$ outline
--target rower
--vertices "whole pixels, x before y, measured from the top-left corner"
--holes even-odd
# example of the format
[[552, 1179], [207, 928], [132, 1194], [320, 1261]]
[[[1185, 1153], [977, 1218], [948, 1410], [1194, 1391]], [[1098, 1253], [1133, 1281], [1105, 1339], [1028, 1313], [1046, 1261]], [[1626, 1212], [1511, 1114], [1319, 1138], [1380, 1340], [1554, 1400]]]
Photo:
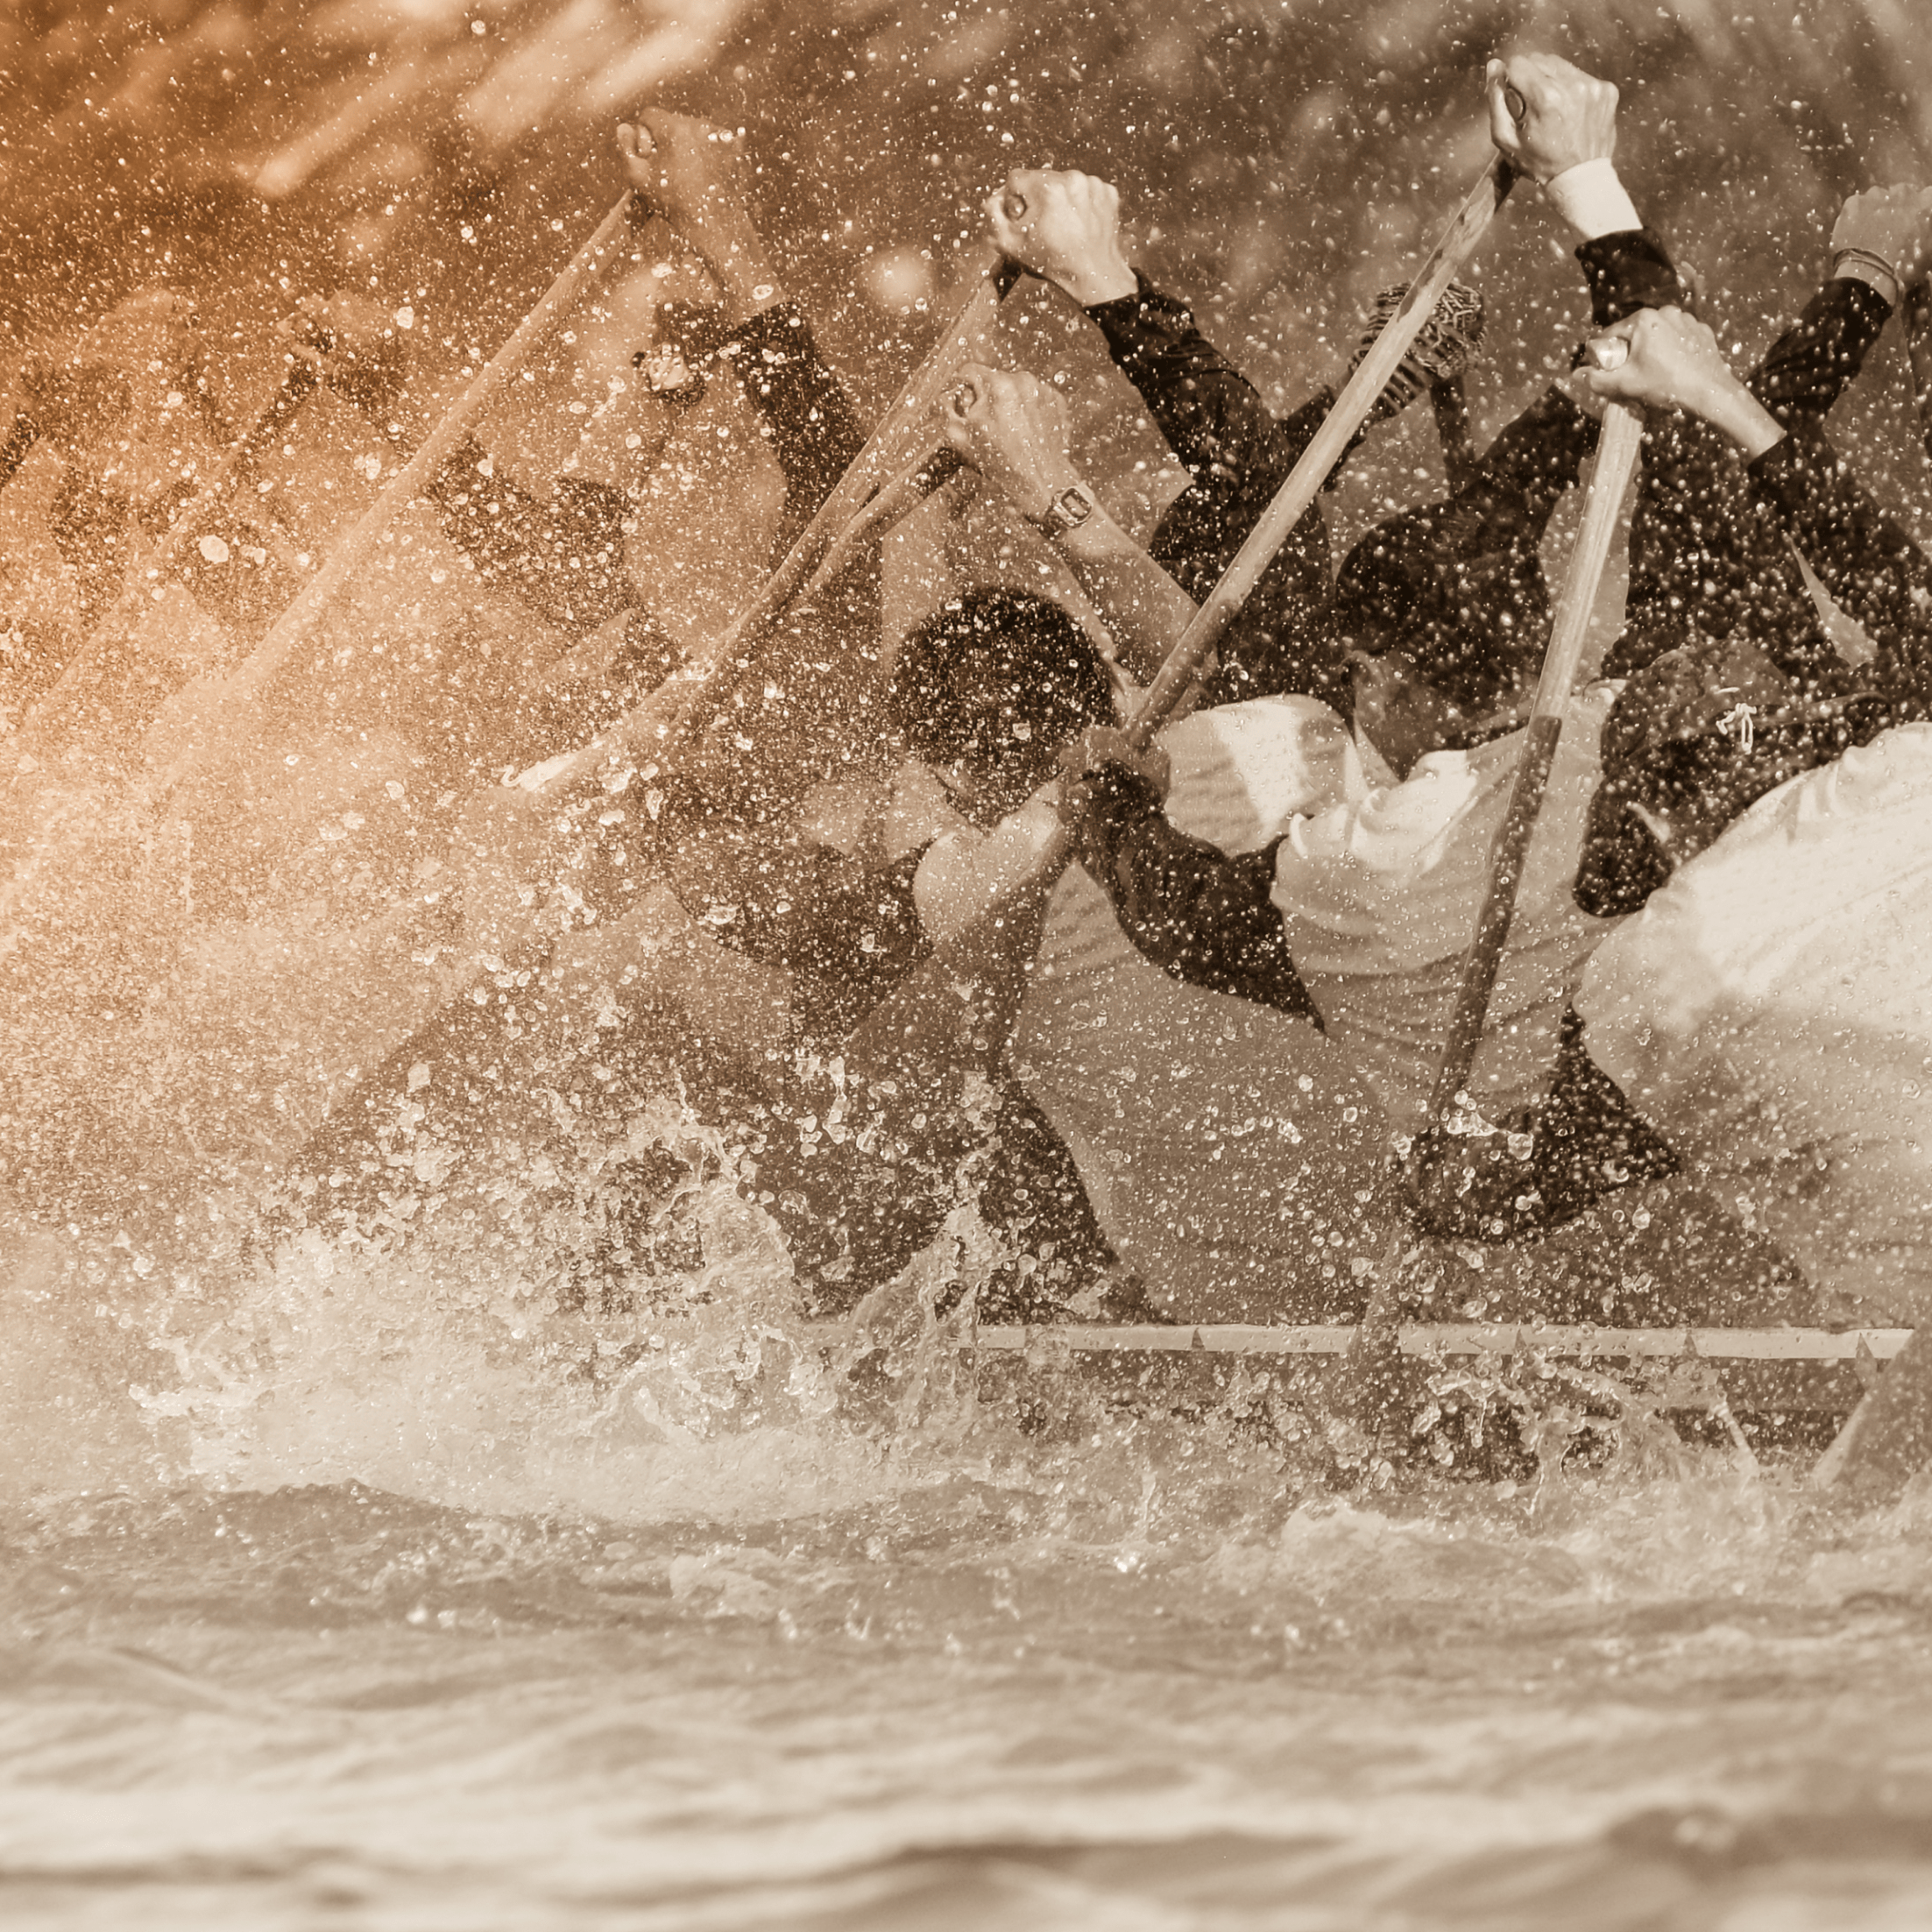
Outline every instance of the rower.
[[[1591, 965], [1576, 997], [1576, 1044], [1551, 1104], [1586, 1145], [1597, 1114], [1576, 1097], [1591, 1085], [1628, 1095], [1628, 1108], [1791, 1253], [1841, 1320], [1918, 1322], [1932, 1302], [1932, 1245], [1925, 1208], [1932, 1038], [1928, 1038], [1927, 803], [1932, 796], [1932, 565], [1862, 489], [1811, 421], [1784, 424], [1732, 373], [1704, 326], [1669, 308], [1618, 330], [1630, 359], [1596, 380], [1604, 393], [1693, 413], [1731, 438], [1748, 458], [1753, 497], [1879, 646], [1826, 697], [1781, 671], [1759, 640], [1744, 632], [1673, 651], [1630, 683], [1613, 718], [1606, 770], [1624, 841], [1638, 838], [1666, 878]], [[1471, 1196], [1503, 1214], [1554, 1212], [1542, 1170], [1563, 1157], [1560, 1134], [1541, 1125], [1527, 1164], [1481, 1160]], [[1919, 233], [1899, 238], [1887, 271], [1900, 292], [1923, 273], [1932, 246], [1921, 203]]]
[[[52, 683], [66, 659], [93, 628], [119, 586], [143, 536], [159, 534], [217, 458], [226, 423], [209, 378], [198, 322], [191, 301], [174, 290], [151, 286], [126, 298], [82, 334], [30, 355], [19, 372], [3, 482], [11, 480], [38, 448], [56, 457], [60, 468], [43, 512], [54, 570], [36, 571], [14, 615], [46, 641], [25, 669], [30, 690]], [[7, 508], [18, 515], [33, 487], [31, 472], [13, 483]], [[49, 581], [64, 581], [71, 594], [57, 605], [32, 592]], [[12, 558], [24, 563], [32, 554], [32, 539], [8, 545]]]
[[[1289, 414], [1277, 419], [1249, 380], [1202, 335], [1187, 304], [1159, 290], [1129, 263], [1120, 224], [1118, 191], [1110, 184], [1077, 171], [1018, 169], [986, 204], [990, 237], [1008, 256], [1061, 288], [1100, 330], [1115, 364], [1132, 383], [1191, 481], [1163, 513], [1148, 548], [1196, 604], [1207, 597], [1327, 417], [1335, 393], [1324, 386]], [[1204, 702], [1223, 703], [1281, 692], [1304, 692], [1346, 705], [1348, 677], [1328, 622], [1330, 546], [1324, 511], [1318, 501], [1293, 528], [1221, 643], [1218, 668], [1206, 680]], [[1369, 415], [1369, 426], [1392, 420], [1426, 386], [1457, 384], [1483, 336], [1483, 305], [1473, 291], [1452, 284]], [[1383, 297], [1355, 355], [1360, 362], [1391, 305]]]
[[[649, 340], [642, 349], [614, 321], [570, 333], [569, 409], [541, 384], [460, 444], [430, 486], [448, 534], [473, 563], [482, 582], [505, 589], [570, 640], [524, 722], [532, 752], [578, 743], [629, 709], [683, 658], [683, 632], [720, 616], [747, 562], [740, 533], [765, 527], [761, 478], [748, 449], [768, 442], [784, 485], [772, 553], [780, 556], [832, 488], [864, 440], [846, 392], [819, 354], [807, 318], [787, 289], [748, 209], [730, 131], [655, 109], [616, 130], [640, 231], [664, 224], [687, 253], [641, 267], [610, 300], [628, 321], [640, 308]], [[701, 409], [715, 375], [730, 373], [759, 421], [759, 439], [732, 438], [728, 418], [704, 449], [697, 477], [676, 459], [678, 432], [718, 413]], [[739, 517], [715, 519], [669, 557], [663, 523], [696, 486], [710, 499], [730, 485], [747, 497]]]
[[[1088, 873], [1106, 885], [1135, 944], [1177, 976], [1318, 1020], [1367, 1079], [1397, 1133], [1423, 1126], [1468, 938], [1487, 886], [1488, 855], [1510, 796], [1549, 609], [1535, 547], [1556, 497], [1592, 440], [1575, 408], [1546, 398], [1502, 436], [1449, 501], [1390, 520], [1357, 543], [1337, 579], [1334, 628], [1348, 647], [1352, 712], [1339, 795], [1296, 812], [1278, 829], [1267, 864], [1232, 866], [1219, 852], [1181, 836], [1162, 814], [1164, 777], [1109, 733], [1093, 733], [1073, 761], [1064, 808]], [[1598, 683], [1574, 703], [1519, 892], [1511, 939], [1470, 1086], [1486, 1111], [1505, 1112], [1535, 1100], [1546, 1086], [1569, 987], [1606, 927], [1576, 908], [1570, 891], [1596, 776], [1596, 739], [1617, 687]], [[1508, 69], [1528, 109], [1514, 140], [1520, 161], [1575, 230], [1602, 323], [1678, 289], [1667, 257], [1642, 228], [1610, 163], [1617, 90], [1558, 60], [1530, 56]]]

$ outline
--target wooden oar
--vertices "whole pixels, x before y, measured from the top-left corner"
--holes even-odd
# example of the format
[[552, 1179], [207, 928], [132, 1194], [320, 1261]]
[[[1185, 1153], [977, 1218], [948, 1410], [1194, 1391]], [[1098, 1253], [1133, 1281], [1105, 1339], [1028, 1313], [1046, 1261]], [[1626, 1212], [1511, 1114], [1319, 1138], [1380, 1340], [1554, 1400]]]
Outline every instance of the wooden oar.
[[[1497, 154], [1457, 211], [1386, 323], [1342, 388], [1313, 438], [1162, 666], [1127, 732], [1134, 747], [1144, 750], [1190, 690], [1202, 665], [1346, 452], [1447, 287], [1483, 237], [1517, 177], [1510, 161]], [[854, 1042], [867, 1060], [888, 1061], [913, 1046], [926, 1056], [955, 1052], [973, 1065], [999, 1052], [1023, 988], [1023, 940], [1072, 854], [1071, 839], [1062, 827], [1044, 846], [1027, 876], [1007, 898], [950, 940], [869, 1018]], [[953, 989], [962, 974], [984, 977], [987, 996], [963, 1004]]]
[[1893, 1501], [1914, 1478], [1932, 1466], [1932, 1329], [1919, 1327], [1912, 1334], [1875, 1386], [1869, 1390], [1812, 1472], [1812, 1486], [1856, 1505], [1869, 1506]]
[[832, 548], [797, 594], [796, 607], [803, 608], [839, 576], [864, 546], [881, 536], [966, 468], [965, 459], [949, 447], [939, 446], [911, 462], [876, 492], [833, 542]]
[[1506, 815], [1492, 853], [1488, 892], [1464, 965], [1458, 1001], [1450, 1023], [1449, 1039], [1431, 1104], [1431, 1123], [1440, 1123], [1453, 1110], [1477, 1051], [1513, 912], [1523, 867], [1543, 800], [1621, 507], [1640, 452], [1642, 417], [1632, 408], [1612, 402], [1606, 409], [1582, 526], [1575, 539], [1553, 623], [1551, 639], [1526, 728], [1525, 748]]
[[[911, 437], [931, 431], [928, 419], [938, 400], [992, 323], [1001, 304], [1023, 272], [1003, 259], [988, 268], [874, 430], [847, 471], [749, 604], [713, 642], [637, 707], [578, 750], [533, 766], [515, 781], [522, 788], [559, 796], [586, 782], [607, 766], [619, 769], [635, 751], [647, 749], [658, 760], [673, 733], [681, 734], [697, 706], [702, 688], [781, 619], [810, 582], [821, 582], [835, 548], [848, 556], [869, 504]], [[914, 466], [924, 464], [931, 443]]]
[[561, 272], [544, 295], [404, 465], [251, 655], [222, 687], [209, 709], [219, 723], [216, 740], [188, 751], [163, 775], [153, 789], [164, 795], [216, 754], [237, 745], [258, 721], [260, 701], [270, 682], [312, 630], [376, 543], [432, 480], [462, 438], [516, 376], [533, 352], [574, 305], [586, 284], [621, 252], [614, 244], [627, 220], [631, 197], [628, 189]]
[[124, 656], [128, 642], [147, 608], [150, 590], [170, 577], [200, 535], [239, 473], [320, 386], [321, 379], [311, 364], [296, 361], [250, 424], [230, 445], [204, 485], [179, 513], [159, 552], [135, 570], [114, 605], [77, 651], [23, 728], [23, 746], [42, 754], [58, 748], [63, 727], [74, 728], [83, 720], [66, 707], [96, 697], [100, 683]]
[[[1453, 1113], [1473, 1065], [1504, 949], [1524, 865], [1545, 795], [1600, 584], [1641, 444], [1642, 420], [1634, 409], [1612, 402], [1606, 409], [1583, 515], [1553, 615], [1550, 640], [1525, 732], [1523, 754], [1505, 816], [1492, 848], [1488, 889], [1463, 965], [1460, 990], [1430, 1106], [1429, 1125], [1441, 1125]], [[1378, 1265], [1351, 1364], [1353, 1405], [1359, 1409], [1370, 1403], [1392, 1349], [1398, 1323], [1397, 1278], [1407, 1235], [1398, 1210], [1398, 1223]]]
[[1517, 178], [1511, 162], [1498, 154], [1455, 215], [1384, 329], [1345, 385], [1317, 433], [1150, 686], [1128, 733], [1136, 748], [1144, 749], [1187, 692], [1202, 665], [1345, 453], [1454, 275], [1481, 239]]

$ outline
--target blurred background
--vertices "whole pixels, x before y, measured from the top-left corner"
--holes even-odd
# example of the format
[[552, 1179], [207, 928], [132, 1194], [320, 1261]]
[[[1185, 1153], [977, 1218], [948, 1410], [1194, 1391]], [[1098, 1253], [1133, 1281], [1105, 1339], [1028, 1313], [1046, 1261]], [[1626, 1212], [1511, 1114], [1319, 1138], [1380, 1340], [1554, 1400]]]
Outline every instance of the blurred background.
[[[1327, 376], [1365, 297], [1398, 271], [1482, 162], [1476, 81], [1485, 56], [1514, 45], [1552, 48], [1617, 80], [1624, 95], [1622, 162], [1640, 204], [1703, 273], [1716, 311], [1754, 349], [1809, 288], [1836, 203], [1862, 185], [1932, 174], [1932, 8], [1923, 0], [1781, 0], [1752, 12], [1698, 0], [1237, 0], [1108, 9], [1072, 1], [838, 0], [759, 6], [744, 0], [339, 0], [331, 4], [9, 3], [0, 18], [0, 227], [7, 258], [0, 322], [14, 342], [70, 327], [152, 279], [252, 287], [261, 298], [349, 280], [452, 301], [487, 350], [620, 188], [607, 131], [626, 106], [652, 99], [745, 128], [759, 165], [763, 219], [849, 378], [862, 390], [895, 387], [931, 280], [945, 278], [982, 195], [1015, 161], [1076, 165], [1120, 183], [1151, 272], [1203, 301], [1213, 326], [1264, 379], [1291, 386]], [[1547, 222], [1519, 209], [1486, 253], [1497, 369], [1525, 375], [1550, 350], [1541, 305], [1578, 303]]]

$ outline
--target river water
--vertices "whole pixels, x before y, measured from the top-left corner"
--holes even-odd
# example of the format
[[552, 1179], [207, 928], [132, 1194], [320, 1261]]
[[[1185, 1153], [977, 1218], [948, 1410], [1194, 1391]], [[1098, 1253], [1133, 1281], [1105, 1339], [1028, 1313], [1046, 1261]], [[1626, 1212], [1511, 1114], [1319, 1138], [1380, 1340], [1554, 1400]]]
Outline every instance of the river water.
[[[0, 1899], [9, 1924], [67, 1927], [449, 1928], [849, 1927], [1907, 1928], [1932, 1915], [1932, 1501], [1836, 1523], [1805, 1502], [1799, 1457], [1748, 1459], [1632, 1412], [1614, 1441], [1568, 1461], [1468, 1444], [1443, 1474], [1332, 1482], [1333, 1448], [1254, 1376], [1095, 1379], [1045, 1349], [997, 1369], [907, 1298], [837, 1332], [789, 1322], [763, 1219], [716, 1185], [701, 1213], [717, 1271], [691, 1286], [702, 1319], [556, 1317], [414, 1262], [287, 1253], [238, 1295], [197, 1283], [136, 1298], [128, 1270], [45, 1240], [9, 1257], [0, 1597]], [[96, 1310], [56, 1340], [46, 1296]]]
[[[1640, 1403], [1564, 1458], [1580, 1417], [1555, 1387], [1448, 1459], [1387, 1471], [1255, 1371], [1090, 1375], [1053, 1354], [976, 1360], [920, 1277], [844, 1329], [803, 1325], [773, 1226], [689, 1147], [697, 1270], [603, 1316], [560, 1292], [556, 1198], [485, 1251], [453, 1225], [373, 1246], [256, 1238], [251, 1192], [351, 1078], [449, 994], [447, 932], [389, 916], [438, 884], [400, 841], [459, 792], [393, 747], [330, 767], [302, 718], [301, 790], [248, 794], [289, 833], [275, 880], [225, 896], [211, 842], [160, 832], [84, 770], [41, 794], [67, 839], [32, 911], [64, 951], [4, 1029], [10, 1160], [0, 1213], [0, 1920], [10, 1927], [252, 1932], [701, 1932], [751, 1927], [1801, 1932], [1932, 1924], [1932, 1497], [1842, 1521], [1806, 1499], [1803, 1454], [1672, 1426]], [[906, 367], [911, 322], [858, 251], [890, 240], [908, 287], [926, 287], [1006, 161], [1039, 153], [1122, 180], [1157, 273], [1192, 293], [1277, 402], [1334, 375], [1365, 299], [1403, 267], [1483, 159], [1467, 81], [1494, 34], [1521, 25], [1626, 79], [1629, 173], [1755, 351], [1809, 290], [1836, 196], [1921, 166], [1904, 11], [1872, 6], [1813, 26], [1642, 6], [1322, 5], [1179, 7], [1104, 22], [1085, 9], [845, 8], [781, 8], [740, 47], [728, 5], [714, 47], [676, 71], [684, 104], [743, 122], [784, 199], [782, 240], [836, 360], [875, 408]], [[208, 331], [251, 406], [272, 385], [279, 351], [257, 326], [291, 288], [370, 266], [394, 200], [422, 223], [386, 285], [463, 367], [468, 334], [498, 342], [616, 192], [610, 160], [580, 176], [593, 119], [554, 107], [542, 60], [504, 61], [497, 119], [545, 128], [483, 188], [431, 180], [442, 109], [483, 100], [483, 18], [325, 9], [300, 47], [328, 141], [241, 99], [276, 53], [228, 9], [180, 36], [185, 122], [166, 122], [173, 81], [151, 65], [96, 114], [55, 118], [84, 39], [35, 23], [44, 166], [7, 213], [131, 267], [96, 308], [194, 254]], [[1486, 435], [1561, 363], [1581, 307], [1574, 267], [1519, 205], [1487, 263], [1493, 356], [1473, 403]], [[390, 558], [338, 640], [430, 678], [436, 577]], [[1889, 339], [1839, 423], [1909, 511], [1922, 486], [1899, 350]], [[364, 37], [413, 74], [423, 46], [449, 60], [407, 126], [354, 152], [336, 81]], [[1159, 452], [1086, 342], [1058, 335], [1088, 448], [1108, 450], [1125, 515]], [[215, 217], [195, 196], [247, 142], [249, 157], [333, 156], [316, 199]], [[1440, 476], [1429, 435], [1411, 424], [1334, 500], [1341, 541]], [[359, 510], [392, 449], [346, 412], [287, 460]], [[59, 591], [40, 517], [51, 466], [10, 490], [6, 591], [16, 616]], [[127, 131], [176, 170], [142, 244], [105, 220]], [[6, 297], [11, 327], [64, 328], [68, 286], [39, 240], [39, 292]], [[363, 744], [396, 721], [386, 671], [340, 681]], [[617, 60], [612, 9], [581, 4], [560, 29]], [[178, 677], [209, 661], [183, 621]]]

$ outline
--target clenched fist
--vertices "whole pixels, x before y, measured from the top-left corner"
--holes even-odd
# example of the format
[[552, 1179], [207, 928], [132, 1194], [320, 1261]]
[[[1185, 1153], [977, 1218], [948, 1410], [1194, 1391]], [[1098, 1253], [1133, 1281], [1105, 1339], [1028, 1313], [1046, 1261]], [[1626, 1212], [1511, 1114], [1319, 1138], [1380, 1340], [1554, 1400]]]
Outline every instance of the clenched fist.
[[1020, 169], [1009, 174], [1006, 186], [986, 201], [989, 235], [1007, 256], [1059, 287], [1084, 308], [1135, 294], [1138, 283], [1122, 250], [1118, 224], [1119, 195], [1110, 184], [1079, 172]]
[[1068, 455], [1065, 398], [1051, 386], [1025, 372], [1007, 372], [976, 364], [967, 364], [944, 409], [946, 443], [1001, 489], [1025, 518], [1043, 518], [1051, 504], [1080, 482]]
[[1896, 292], [1880, 289], [1891, 301], [1925, 279], [1932, 262], [1932, 189], [1903, 184], [1869, 189], [1850, 197], [1843, 206], [1829, 240], [1835, 269], [1839, 257], [1848, 251], [1872, 257], [1889, 269], [1897, 286]]
[[1518, 168], [1542, 184], [1586, 161], [1609, 158], [1614, 152], [1618, 90], [1612, 83], [1593, 77], [1570, 62], [1555, 55], [1531, 53], [1489, 62], [1485, 81], [1492, 137], [1497, 148]]

